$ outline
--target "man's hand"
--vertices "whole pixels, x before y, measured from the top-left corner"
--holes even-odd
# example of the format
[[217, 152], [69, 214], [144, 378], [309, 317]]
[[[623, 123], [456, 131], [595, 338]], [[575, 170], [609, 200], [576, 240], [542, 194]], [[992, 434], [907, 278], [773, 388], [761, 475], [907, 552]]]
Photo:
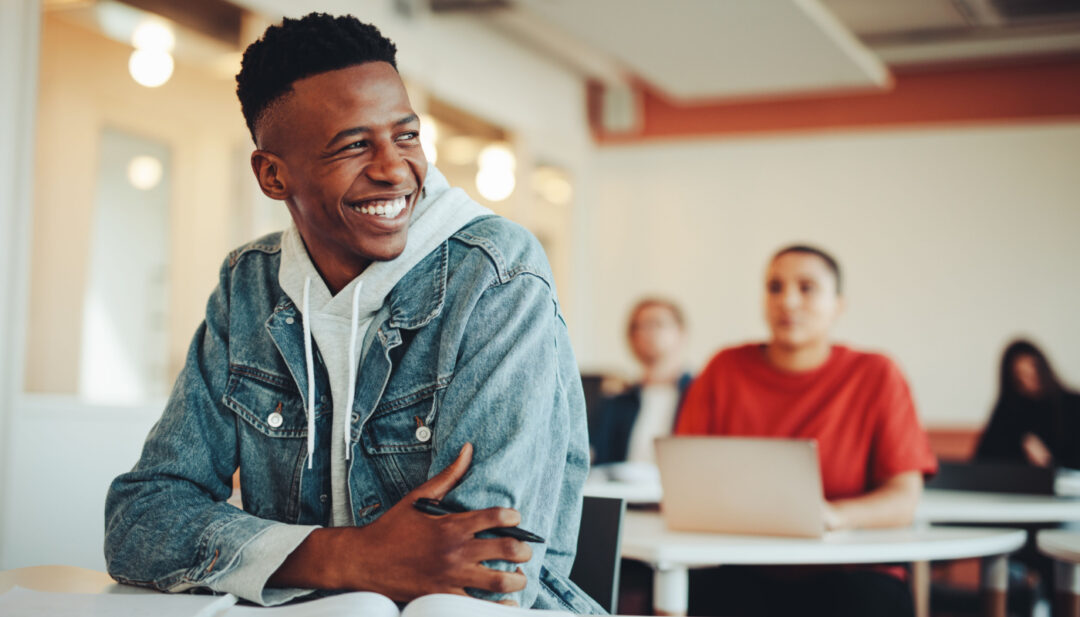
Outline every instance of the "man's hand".
[[475, 533], [495, 527], [517, 526], [521, 515], [515, 510], [496, 507], [458, 514], [435, 516], [419, 512], [411, 505], [419, 497], [441, 499], [460, 481], [471, 463], [472, 445], [466, 444], [455, 461], [438, 474], [412, 491], [374, 522], [364, 527], [316, 529], [286, 560], [270, 579], [270, 585], [280, 587], [362, 590], [378, 592], [402, 603], [429, 593], [450, 593], [464, 595], [466, 587], [507, 594], [525, 588], [526, 578], [519, 568], [515, 573], [486, 568], [481, 562], [488, 560], [502, 560], [517, 563], [528, 562], [532, 552], [526, 543], [510, 538], [476, 538]]

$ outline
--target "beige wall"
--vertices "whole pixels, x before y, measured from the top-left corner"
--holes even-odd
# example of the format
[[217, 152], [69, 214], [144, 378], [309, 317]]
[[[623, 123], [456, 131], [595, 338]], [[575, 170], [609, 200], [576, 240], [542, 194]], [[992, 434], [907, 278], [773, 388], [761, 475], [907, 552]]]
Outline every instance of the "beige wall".
[[206, 298], [216, 282], [216, 270], [227, 250], [238, 242], [235, 226], [237, 155], [240, 145], [249, 140], [230, 79], [218, 78], [178, 63], [173, 79], [157, 90], [136, 85], [126, 71], [130, 48], [50, 15], [45, 18], [42, 46], [37, 148], [35, 160], [35, 195], [25, 387], [28, 392], [73, 394], [77, 388], [81, 317], [98, 162], [95, 157], [102, 128], [107, 125], [168, 144], [172, 153], [171, 182], [169, 353], [170, 376], [176, 375], [191, 335], [203, 314]]
[[1003, 346], [1013, 335], [1027, 333], [1041, 341], [1064, 378], [1080, 386], [1080, 273], [1080, 173], [1080, 123], [851, 132], [608, 147], [598, 153], [589, 195], [586, 250], [577, 256], [582, 315], [589, 325], [575, 341], [584, 368], [634, 372], [622, 336], [625, 313], [638, 295], [661, 292], [684, 303], [693, 331], [687, 362], [697, 370], [719, 347], [767, 335], [761, 315], [761, 274], [770, 252], [792, 241], [810, 241], [834, 252], [845, 269], [848, 307], [836, 330], [838, 340], [891, 353], [910, 377], [925, 422], [936, 425], [977, 425], [984, 421], [996, 387], [996, 366]]

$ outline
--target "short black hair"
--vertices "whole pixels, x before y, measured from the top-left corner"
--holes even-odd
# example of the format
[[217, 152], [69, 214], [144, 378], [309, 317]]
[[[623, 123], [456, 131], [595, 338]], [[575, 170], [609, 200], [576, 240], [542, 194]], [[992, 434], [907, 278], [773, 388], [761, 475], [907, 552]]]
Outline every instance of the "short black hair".
[[241, 71], [236, 75], [237, 93], [245, 120], [254, 141], [257, 122], [271, 104], [291, 91], [295, 81], [314, 75], [369, 62], [387, 62], [396, 68], [396, 46], [373, 25], [364, 23], [352, 16], [334, 16], [324, 13], [313, 12], [299, 19], [284, 18], [281, 25], [270, 26], [260, 39], [248, 46], [243, 56]]
[[836, 291], [839, 296], [842, 291], [842, 283], [841, 270], [837, 261], [832, 255], [821, 249], [813, 246], [807, 245], [795, 244], [783, 248], [777, 251], [772, 257], [770, 264], [779, 258], [784, 255], [793, 253], [814, 255], [820, 258], [824, 261], [834, 277], [836, 284]]

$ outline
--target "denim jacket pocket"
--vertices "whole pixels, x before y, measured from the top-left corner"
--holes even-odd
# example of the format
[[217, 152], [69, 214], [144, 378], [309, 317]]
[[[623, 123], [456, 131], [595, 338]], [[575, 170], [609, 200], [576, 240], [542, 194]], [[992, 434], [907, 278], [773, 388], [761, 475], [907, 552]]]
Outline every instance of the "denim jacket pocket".
[[[262, 435], [273, 438], [299, 438], [307, 436], [307, 420], [302, 397], [292, 384], [291, 379], [248, 367], [232, 365], [222, 403]], [[317, 406], [316, 415], [320, 411]]]
[[430, 452], [434, 440], [435, 422], [437, 408], [435, 392], [428, 391], [386, 402], [379, 406], [366, 423], [363, 432], [364, 448], [370, 455]]
[[364, 450], [370, 457], [391, 500], [396, 502], [412, 489], [426, 481], [432, 458], [432, 445], [435, 439], [437, 399], [434, 392], [429, 391], [418, 396], [402, 397], [380, 405], [366, 423], [361, 437]]

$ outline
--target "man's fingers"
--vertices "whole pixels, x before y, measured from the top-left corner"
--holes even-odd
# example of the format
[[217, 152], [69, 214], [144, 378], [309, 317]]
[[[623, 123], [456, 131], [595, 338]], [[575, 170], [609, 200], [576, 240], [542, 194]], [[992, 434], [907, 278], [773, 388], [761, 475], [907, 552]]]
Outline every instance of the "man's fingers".
[[526, 542], [506, 537], [484, 538], [472, 541], [466, 546], [464, 556], [469, 562], [476, 563], [489, 560], [501, 560], [516, 563], [524, 563], [530, 560], [532, 556], [532, 549]]
[[514, 527], [521, 523], [521, 514], [512, 508], [492, 507], [455, 515], [455, 518], [459, 523], [464, 531], [475, 533], [496, 527]]
[[424, 497], [436, 499], [442, 499], [464, 476], [471, 462], [473, 451], [472, 443], [466, 443], [461, 449], [457, 458], [449, 465], [430, 479], [412, 491], [410, 500], [420, 497]]
[[527, 582], [527, 578], [519, 569], [515, 572], [506, 572], [480, 566], [476, 572], [476, 581], [465, 586], [486, 590], [497, 593], [511, 593], [525, 589]]

